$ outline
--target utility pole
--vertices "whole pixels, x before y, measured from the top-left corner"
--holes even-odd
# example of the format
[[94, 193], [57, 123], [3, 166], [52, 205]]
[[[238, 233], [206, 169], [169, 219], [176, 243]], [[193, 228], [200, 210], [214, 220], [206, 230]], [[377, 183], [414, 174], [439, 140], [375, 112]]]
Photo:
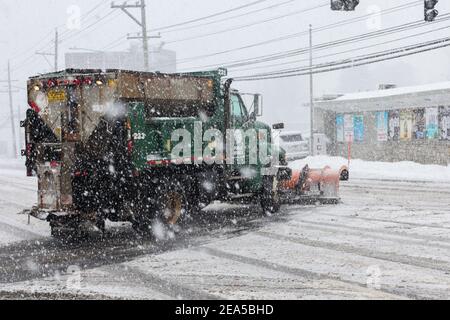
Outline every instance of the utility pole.
[[58, 49], [59, 41], [58, 30], [56, 27], [55, 32], [55, 54], [54, 52], [55, 60], [55, 72], [59, 71], [58, 70]]
[[[59, 36], [58, 31], [59, 30], [55, 29], [55, 38], [54, 42], [55, 46], [55, 50], [54, 53], [44, 52], [36, 52], [37, 55], [40, 55], [44, 57], [48, 64], [52, 67], [54, 67], [55, 72], [59, 71], [58, 70], [58, 54], [59, 40]], [[53, 66], [47, 58], [49, 56], [53, 56], [54, 58], [54, 64]]]
[[[151, 38], [160, 38], [158, 37], [148, 37], [147, 25], [146, 8], [145, 0], [140, 0], [140, 2], [133, 5], [125, 3], [121, 5], [115, 5], [114, 2], [111, 4], [111, 8], [116, 9], [120, 9], [126, 14], [141, 27], [142, 31], [141, 32], [141, 36], [132, 37], [128, 37], [128, 39], [142, 39], [143, 43], [144, 70], [148, 72], [150, 70], [149, 65], [149, 47], [148, 40]], [[131, 8], [140, 8], [141, 12], [141, 21], [134, 16], [126, 9]]]
[[6, 91], [0, 91], [2, 93], [8, 93], [9, 95], [10, 114], [11, 128], [12, 138], [12, 142], [14, 157], [16, 158], [18, 157], [17, 148], [16, 134], [14, 117], [13, 98], [12, 82], [17, 80], [12, 80], [11, 77], [11, 73], [10, 62], [8, 59], [8, 78], [9, 79], [0, 81], [1, 82], [7, 82], [8, 84], [8, 90]]
[[310, 142], [311, 156], [313, 156], [314, 146], [313, 147], [314, 129], [314, 98], [313, 67], [313, 47], [312, 30], [312, 26], [310, 23], [309, 28], [309, 42], [310, 50], [309, 48], [310, 56], [310, 109]]
[[144, 65], [145, 71], [149, 72], [149, 49], [148, 44], [147, 25], [146, 14], [145, 7], [146, 9], [145, 0], [141, 0], [141, 17], [142, 33], [143, 39], [144, 61]]

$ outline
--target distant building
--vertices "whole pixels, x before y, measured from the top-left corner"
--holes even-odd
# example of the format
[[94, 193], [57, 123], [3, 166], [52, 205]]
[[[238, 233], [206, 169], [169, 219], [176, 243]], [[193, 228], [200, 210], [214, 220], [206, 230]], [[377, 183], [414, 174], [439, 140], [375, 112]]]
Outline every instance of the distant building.
[[[66, 68], [81, 69], [100, 69], [104, 70], [109, 69], [120, 69], [138, 71], [144, 71], [144, 62], [143, 53], [139, 46], [136, 45], [131, 47], [129, 51], [113, 52], [103, 52], [99, 51], [85, 52], [76, 52], [66, 53], [65, 60]], [[159, 47], [152, 47], [149, 52], [149, 61], [150, 71], [157, 71], [167, 73], [172, 73], [176, 72], [176, 51], [166, 50]]]
[[347, 157], [349, 149], [353, 158], [378, 161], [412, 161], [428, 164], [439, 164], [446, 165], [450, 163], [450, 82], [444, 82], [420, 86], [398, 88], [393, 85], [384, 85], [379, 87], [384, 90], [337, 95], [333, 98], [318, 99], [315, 103], [315, 129], [320, 133], [324, 133], [329, 138], [330, 143], [327, 148], [329, 154]]

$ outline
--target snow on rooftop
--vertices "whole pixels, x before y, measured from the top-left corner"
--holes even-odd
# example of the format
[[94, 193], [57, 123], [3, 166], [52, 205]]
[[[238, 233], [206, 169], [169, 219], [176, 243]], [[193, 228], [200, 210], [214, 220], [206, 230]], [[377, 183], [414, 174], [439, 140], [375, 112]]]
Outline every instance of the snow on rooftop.
[[416, 86], [401, 87], [381, 90], [363, 92], [351, 93], [339, 96], [332, 100], [323, 100], [316, 101], [316, 107], [324, 110], [328, 110], [336, 112], [343, 112], [380, 111], [401, 109], [414, 108], [424, 108], [433, 107], [450, 104], [450, 81], [445, 82], [435, 83]]
[[450, 80], [445, 82], [435, 83], [416, 86], [411, 86], [394, 88], [390, 89], [371, 91], [345, 94], [331, 101], [341, 101], [358, 100], [380, 98], [408, 94], [421, 93], [444, 90], [450, 90]]

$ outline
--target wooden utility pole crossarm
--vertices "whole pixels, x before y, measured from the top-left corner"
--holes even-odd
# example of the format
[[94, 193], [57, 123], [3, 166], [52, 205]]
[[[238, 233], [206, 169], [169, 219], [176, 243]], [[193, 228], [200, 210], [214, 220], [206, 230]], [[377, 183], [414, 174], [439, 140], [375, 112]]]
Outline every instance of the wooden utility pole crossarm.
[[[139, 3], [133, 4], [129, 4], [125, 3], [120, 5], [115, 5], [114, 2], [111, 4], [111, 8], [116, 9], [120, 9], [126, 14], [135, 22], [141, 27], [142, 31], [141, 30], [142, 37], [133, 37], [133, 39], [142, 39], [143, 45], [144, 67], [145, 71], [149, 71], [149, 48], [148, 41], [149, 39], [147, 30], [147, 26], [146, 7], [145, 0], [141, 0]], [[127, 10], [131, 8], [141, 8], [141, 20], [140, 20]]]
[[[52, 67], [54, 67], [55, 72], [59, 71], [58, 70], [58, 55], [59, 39], [58, 32], [56, 28], [55, 33], [55, 40], [54, 38], [55, 49], [53, 53], [47, 52], [36, 52], [37, 55], [40, 55], [44, 57], [48, 64]], [[54, 64], [53, 66], [49, 60], [48, 61], [48, 56], [54, 57]]]

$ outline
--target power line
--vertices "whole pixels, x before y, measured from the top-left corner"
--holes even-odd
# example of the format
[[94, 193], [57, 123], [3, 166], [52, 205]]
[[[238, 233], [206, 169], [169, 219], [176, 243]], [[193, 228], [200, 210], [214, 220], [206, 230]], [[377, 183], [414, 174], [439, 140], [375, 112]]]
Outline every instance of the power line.
[[[315, 66], [316, 71], [312, 71], [312, 74], [325, 73], [340, 70], [387, 61], [426, 52], [448, 47], [450, 46], [450, 37], [423, 43], [413, 46], [396, 49], [390, 53], [376, 53], [371, 56], [363, 57], [356, 59], [350, 59], [331, 62], [327, 64], [323, 64], [322, 66]], [[245, 76], [232, 78], [236, 81], [247, 81], [268, 80], [309, 75], [311, 72], [306, 67], [303, 69], [293, 69], [292, 72], [284, 74], [276, 74], [264, 76]], [[354, 63], [361, 60], [362, 62]], [[420, 48], [423, 49], [416, 50]]]
[[[100, 0], [98, 4], [93, 7], [86, 13], [81, 17], [81, 21], [79, 22], [84, 22], [89, 19], [90, 19], [90, 15], [96, 11], [96, 10], [105, 5], [105, 2], [102, 0]], [[75, 34], [81, 31], [76, 29], [74, 30], [68, 29], [61, 33], [61, 36], [64, 36], [71, 33]], [[58, 27], [59, 28], [61, 28], [66, 25], [64, 24], [63, 24]]]
[[[140, 0], [140, 3], [136, 3], [135, 5], [129, 5], [125, 3], [121, 5], [116, 5], [112, 2], [111, 8], [115, 9], [119, 8], [140, 26], [142, 31], [142, 37], [140, 37], [143, 42], [143, 47], [144, 67], [145, 71], [149, 71], [149, 54], [148, 39], [149, 41], [147, 30], [147, 26], [146, 7], [145, 0]], [[137, 18], [126, 9], [131, 8], [139, 8], [141, 12], [141, 18], [139, 19]]]
[[[17, 63], [17, 67], [14, 65], [11, 67], [16, 71], [21, 69], [36, 59], [35, 55], [33, 54], [28, 57], [24, 59], [21, 63]], [[103, 1], [99, 1], [95, 6], [90, 9], [87, 13], [82, 16], [81, 22], [86, 21], [90, 19], [90, 15], [96, 11], [99, 8], [105, 4]], [[70, 37], [72, 37], [78, 33], [83, 31], [88, 28], [83, 29], [74, 31], [75, 30], [66, 30], [59, 35], [62, 36], [69, 34], [65, 40], [66, 40]], [[52, 39], [39, 47], [38, 47], [37, 51], [42, 51], [48, 49], [49, 47], [52, 48], [54, 44]], [[42, 41], [49, 37], [53, 32], [53, 31], [47, 34], [41, 41], [37, 43], [28, 50], [23, 52], [26, 53], [32, 51], [34, 52], [33, 48], [36, 48], [38, 44], [42, 43]], [[56, 28], [62, 28], [66, 26], [66, 24], [61, 24]], [[24, 54], [15, 54], [15, 59], [20, 56]], [[75, 32], [71, 34], [71, 32]]]
[[298, 0], [290, 0], [274, 4], [269, 6], [254, 10], [250, 11], [240, 14], [229, 17], [221, 18], [221, 19], [208, 22], [191, 26], [185, 26], [181, 28], [173, 29], [166, 31], [163, 32], [163, 34], [166, 34], [180, 31], [184, 31], [188, 30], [202, 27], [214, 24], [239, 18], [264, 11], [276, 8], [277, 8], [294, 2]]
[[109, 43], [105, 46], [100, 49], [99, 51], [109, 50], [114, 48], [120, 45], [128, 40], [126, 36], [127, 35], [123, 35]]
[[236, 7], [223, 11], [219, 12], [209, 15], [198, 18], [193, 19], [170, 25], [160, 27], [149, 30], [151, 32], [153, 32], [160, 31], [177, 27], [208, 19], [236, 11], [252, 6], [268, 1], [266, 0], [260, 0]]
[[280, 70], [264, 73], [250, 75], [244, 77], [263, 77], [277, 75], [288, 74], [296, 72], [306, 71], [312, 69], [320, 69], [330, 67], [357, 62], [365, 60], [378, 58], [403, 52], [421, 48], [433, 45], [441, 44], [443, 42], [447, 42], [448, 37], [429, 41], [421, 44], [417, 44], [381, 51], [374, 53], [362, 55], [351, 58], [343, 59], [325, 63], [320, 63], [313, 66], [305, 66], [297, 68], [293, 68]]
[[[450, 26], [446, 26], [441, 28], [433, 29], [428, 31], [422, 32], [407, 36], [402, 37], [395, 39], [374, 44], [361, 47], [353, 48], [348, 50], [337, 52], [332, 53], [315, 57], [315, 59], [320, 59], [324, 58], [353, 52], [375, 47], [383, 45], [390, 43], [402, 41], [411, 38], [416, 37], [435, 32], [450, 28]], [[238, 68], [232, 72], [239, 72], [258, 69], [268, 68], [275, 67], [309, 61], [309, 59], [301, 59], [287, 62], [268, 65], [254, 67], [246, 68]]]
[[[178, 64], [182, 64], [190, 62], [197, 60], [238, 51], [256, 47], [269, 44], [286, 40], [298, 37], [308, 35], [309, 31], [305, 31], [299, 32], [280, 37], [278, 37], [260, 42], [244, 46], [226, 50], [218, 52], [181, 59], [177, 61]], [[323, 26], [313, 30], [314, 33], [338, 27], [339, 26], [348, 24], [356, 22], [365, 19], [372, 15], [364, 15], [364, 16], [346, 20], [331, 24]], [[391, 8], [381, 11], [380, 14], [386, 14], [396, 12], [417, 5], [417, 1], [414, 2]]]
[[[289, 13], [289, 14], [257, 22], [250, 24], [243, 25], [229, 29], [219, 31], [211, 33], [184, 39], [177, 40], [173, 40], [165, 43], [166, 44], [172, 44], [172, 43], [185, 41], [207, 37], [223, 33], [237, 30], [249, 27], [255, 25], [272, 21], [286, 17], [292, 15], [293, 13]], [[297, 0], [292, 0], [273, 5], [260, 9], [252, 11], [229, 18], [219, 20], [223, 21], [247, 15], [251, 13], [254, 13], [273, 8], [292, 2]], [[310, 8], [301, 10], [294, 13], [296, 14], [309, 11], [327, 6], [329, 4], [323, 4]], [[193, 26], [177, 30], [184, 30], [211, 24], [219, 22], [219, 21], [214, 21], [199, 25]], [[161, 30], [166, 27], [162, 27], [149, 30], [149, 32], [155, 32]], [[232, 10], [235, 11], [242, 8], [248, 6], [241, 6]], [[214, 15], [214, 17], [225, 13], [224, 12], [220, 12]], [[124, 42], [120, 42], [114, 46], [118, 46]], [[166, 32], [167, 33], [175, 31], [176, 30], [171, 30]], [[204, 19], [212, 17], [208, 16]], [[199, 18], [198, 21], [203, 19]], [[171, 26], [177, 26], [177, 24]], [[116, 43], [116, 41], [111, 42]], [[194, 20], [190, 20], [191, 22]]]
[[[187, 21], [183, 23], [175, 24], [170, 26], [154, 28], [149, 30], [149, 32], [155, 32], [174, 27], [183, 25], [188, 24], [206, 19], [242, 9], [252, 5], [258, 4], [265, 1], [257, 1], [246, 5], [237, 7], [230, 10], [223, 11], [212, 15], [192, 20]], [[226, 18], [216, 21], [209, 22], [201, 25], [197, 25], [189, 27], [185, 27], [181, 29], [170, 30], [165, 32], [166, 33], [182, 30], [185, 30], [207, 25], [213, 24], [218, 22], [236, 18], [265, 10], [270, 9], [277, 7], [296, 1], [297, 0], [290, 0], [282, 3], [275, 4], [268, 7], [263, 8], [235, 16]], [[122, 44], [125, 40], [119, 41], [125, 37], [125, 35], [110, 43], [102, 49], [109, 48], [114, 44], [113, 48], [118, 46]], [[179, 42], [179, 40], [175, 40], [170, 42], [166, 42], [166, 44], [170, 44], [175, 42]], [[200, 37], [210, 36], [215, 34], [201, 35]], [[233, 30], [228, 30], [226, 31], [221, 31], [217, 33], [229, 32]], [[302, 10], [302, 12], [308, 11], [313, 9], [305, 9], [307, 10]], [[185, 40], [190, 40], [189, 38]], [[240, 27], [243, 28], [243, 26]]]
[[[67, 40], [72, 39], [78, 37], [84, 32], [88, 30], [99, 23], [110, 17], [112, 19], [108, 19], [108, 20], [112, 20], [113, 17], [114, 19], [115, 18], [120, 14], [117, 12], [111, 11], [109, 12], [94, 22], [85, 27], [78, 31], [74, 34], [70, 35], [65, 38], [62, 39], [61, 42], [67, 42]], [[115, 16], [111, 17], [113, 14], [115, 14]]]
[[234, 27], [229, 28], [214, 32], [204, 34], [186, 38], [169, 41], [166, 42], [166, 44], [170, 44], [182, 42], [199, 39], [220, 34], [243, 29], [255, 26], [261, 24], [274, 21], [285, 18], [291, 16], [326, 7], [330, 4], [327, 2], [327, 3], [304, 9], [287, 14], [279, 16], [250, 23]]
[[[314, 46], [314, 51], [327, 49], [333, 47], [355, 43], [382, 36], [389, 35], [407, 30], [410, 30], [421, 27], [430, 25], [420, 20], [412, 22], [376, 31], [342, 39], [335, 41], [324, 43]], [[226, 62], [200, 66], [196, 67], [200, 69], [209, 68], [220, 66], [231, 69], [236, 67], [245, 66], [284, 59], [308, 52], [309, 48], [304, 47], [304, 48], [293, 49], [255, 57], [230, 61]], [[435, 23], [446, 21], [450, 19], [449, 13], [441, 15], [441, 19], [435, 21]]]

